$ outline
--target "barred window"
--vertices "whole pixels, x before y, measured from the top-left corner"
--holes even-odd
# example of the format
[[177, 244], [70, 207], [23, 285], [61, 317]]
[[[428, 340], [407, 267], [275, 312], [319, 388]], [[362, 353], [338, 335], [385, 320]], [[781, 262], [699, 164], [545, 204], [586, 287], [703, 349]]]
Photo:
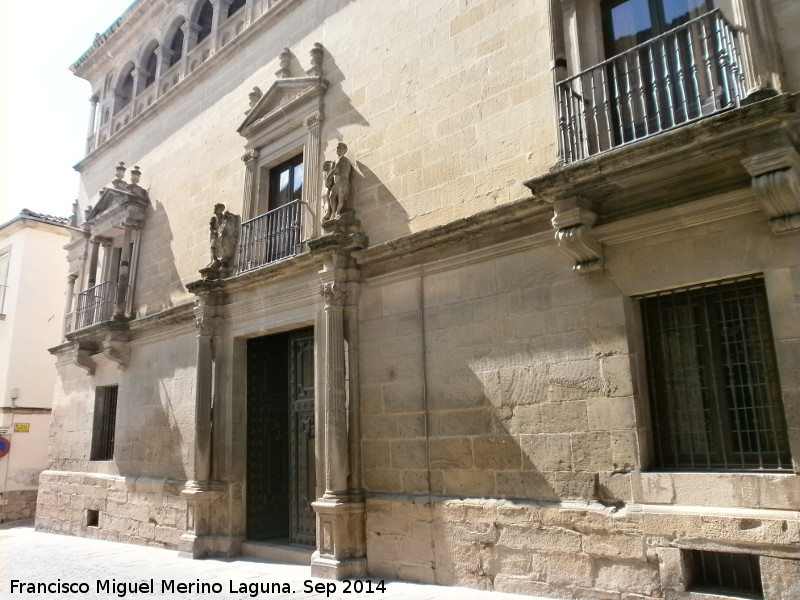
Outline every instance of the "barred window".
[[755, 555], [694, 550], [685, 551], [687, 558], [687, 563], [690, 570], [689, 577], [689, 590], [728, 594], [744, 594], [750, 598], [763, 598], [762, 586], [759, 557]]
[[750, 276], [651, 294], [641, 297], [657, 468], [680, 470], [787, 470], [792, 468], [770, 324], [763, 276]]
[[92, 442], [90, 460], [112, 460], [114, 452], [115, 430], [118, 386], [103, 386], [96, 389]]

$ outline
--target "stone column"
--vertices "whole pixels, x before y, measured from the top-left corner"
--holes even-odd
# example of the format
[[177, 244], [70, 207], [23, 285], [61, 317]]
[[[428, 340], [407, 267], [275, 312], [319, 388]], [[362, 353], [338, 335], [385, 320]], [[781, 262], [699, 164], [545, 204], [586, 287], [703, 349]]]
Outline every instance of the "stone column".
[[133, 84], [131, 93], [130, 104], [132, 106], [131, 111], [131, 115], [135, 115], [137, 111], [135, 105], [137, 98], [139, 92], [143, 85], [143, 79], [141, 76], [142, 71], [137, 67], [134, 67], [131, 73], [133, 80]]
[[90, 241], [91, 244], [88, 269], [87, 289], [94, 287], [96, 285], [96, 281], [98, 258], [98, 253], [100, 244], [100, 240], [97, 238], [92, 238]]
[[[310, 211], [312, 219], [304, 219], [303, 228], [303, 240], [309, 239], [320, 235], [320, 226], [322, 195], [322, 178], [318, 176], [309, 176], [303, 183], [302, 196], [303, 204]], [[305, 118], [304, 123], [308, 132], [304, 152], [304, 172], [308, 174], [318, 174], [322, 173], [320, 158], [321, 158], [321, 131], [324, 115], [321, 111], [317, 111]]]
[[348, 461], [347, 452], [348, 447], [346, 397], [344, 321], [343, 317], [346, 294], [345, 283], [333, 282], [322, 285], [322, 293], [325, 303], [324, 316], [326, 345], [324, 377], [325, 387], [324, 395], [325, 457], [325, 489], [324, 498], [335, 498], [347, 494]]
[[257, 176], [256, 170], [257, 168], [257, 159], [259, 155], [258, 150], [252, 149], [242, 156], [242, 160], [245, 164], [245, 169], [244, 202], [242, 220], [246, 221], [257, 216], [254, 204], [256, 192]]
[[[212, 21], [212, 27], [210, 35], [210, 47], [212, 54], [220, 47], [218, 37], [218, 33], [220, 24], [225, 22], [227, 15], [227, 9], [232, 0], [211, 0], [212, 4], [214, 7]], [[221, 15], [224, 11], [225, 16]]]
[[323, 317], [324, 327], [322, 357], [322, 386], [320, 400], [324, 434], [321, 441], [322, 447], [317, 447], [318, 457], [322, 457], [325, 492], [312, 505], [317, 515], [317, 550], [312, 557], [311, 574], [315, 577], [340, 579], [366, 576], [365, 539], [365, 504], [359, 491], [350, 489], [350, 441], [355, 432], [348, 432], [348, 421], [345, 338], [345, 310], [348, 284], [338, 279], [346, 279], [348, 256], [332, 253], [324, 275], [333, 275], [333, 279], [322, 284], [321, 291], [325, 303]]
[[775, 95], [780, 91], [781, 85], [780, 76], [781, 70], [779, 50], [776, 45], [773, 23], [768, 2], [753, 2], [753, 0], [732, 0], [733, 10], [733, 17], [739, 30], [738, 38], [744, 73], [747, 98], [753, 101]]
[[169, 68], [169, 63], [174, 53], [171, 49], [161, 46], [157, 50], [157, 62], [155, 79], [154, 84], [156, 86], [155, 93], [156, 98], [162, 94], [161, 87], [160, 88], [162, 74], [166, 72]]
[[190, 50], [194, 48], [197, 42], [197, 38], [201, 28], [199, 24], [187, 21], [181, 26], [184, 33], [182, 61], [183, 65], [181, 69], [182, 77], [185, 77], [189, 71], [189, 59], [188, 55]]
[[91, 105], [89, 122], [88, 126], [86, 147], [85, 151], [87, 155], [94, 149], [96, 132], [96, 116], [99, 99], [97, 95], [92, 95], [89, 99]]
[[75, 315], [73, 314], [74, 298], [75, 283], [77, 279], [77, 273], [71, 273], [67, 279], [67, 286], [64, 311], [64, 320], [62, 333], [62, 337], [74, 329], [74, 325]]
[[179, 540], [179, 551], [182, 555], [196, 558], [213, 553], [213, 541], [211, 535], [214, 529], [214, 503], [224, 498], [223, 488], [221, 484], [211, 481], [212, 426], [213, 418], [215, 378], [214, 337], [216, 332], [218, 317], [214, 314], [214, 308], [208, 305], [208, 297], [205, 295], [200, 297], [195, 308], [195, 315], [197, 330], [197, 361], [195, 403], [195, 436], [187, 473], [187, 482], [182, 492], [187, 504], [187, 515], [186, 530]]
[[117, 284], [117, 289], [114, 316], [114, 320], [124, 320], [126, 317], [127, 294], [130, 274], [131, 244], [132, 229], [131, 225], [127, 223], [123, 223], [124, 230]]

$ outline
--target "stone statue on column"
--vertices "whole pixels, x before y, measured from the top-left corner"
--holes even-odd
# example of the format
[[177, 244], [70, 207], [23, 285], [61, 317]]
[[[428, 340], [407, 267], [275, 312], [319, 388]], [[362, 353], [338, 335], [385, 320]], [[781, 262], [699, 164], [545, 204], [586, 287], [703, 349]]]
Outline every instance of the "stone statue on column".
[[211, 261], [208, 266], [200, 270], [205, 279], [218, 279], [227, 276], [230, 272], [238, 241], [239, 235], [240, 221], [239, 217], [225, 210], [225, 204], [217, 203], [214, 208], [214, 213], [210, 220], [209, 226]]
[[350, 177], [353, 169], [351, 162], [345, 155], [348, 149], [346, 144], [339, 143], [336, 150], [338, 158], [336, 161], [324, 161], [323, 166], [323, 171], [325, 175], [325, 183], [327, 190], [327, 196], [326, 209], [322, 219], [323, 222], [341, 219], [350, 203], [351, 189]]

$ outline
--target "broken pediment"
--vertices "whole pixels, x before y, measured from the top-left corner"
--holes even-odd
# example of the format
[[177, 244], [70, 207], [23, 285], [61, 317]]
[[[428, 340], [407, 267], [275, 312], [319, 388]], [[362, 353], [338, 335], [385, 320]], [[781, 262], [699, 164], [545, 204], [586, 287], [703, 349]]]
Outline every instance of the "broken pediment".
[[125, 170], [124, 163], [120, 162], [116, 169], [117, 175], [108, 187], [104, 187], [99, 191], [97, 201], [85, 212], [85, 222], [91, 226], [94, 231], [101, 231], [114, 227], [126, 226], [136, 228], [140, 228], [143, 224], [145, 216], [145, 210], [149, 203], [148, 192], [138, 185], [141, 174], [137, 166], [131, 173], [131, 183], [122, 180]]
[[295, 110], [305, 106], [308, 101], [323, 95], [329, 83], [318, 75], [311, 77], [303, 77], [287, 78], [276, 80], [251, 109], [237, 130], [243, 137], [250, 138], [263, 129], [277, 121], [283, 119]]

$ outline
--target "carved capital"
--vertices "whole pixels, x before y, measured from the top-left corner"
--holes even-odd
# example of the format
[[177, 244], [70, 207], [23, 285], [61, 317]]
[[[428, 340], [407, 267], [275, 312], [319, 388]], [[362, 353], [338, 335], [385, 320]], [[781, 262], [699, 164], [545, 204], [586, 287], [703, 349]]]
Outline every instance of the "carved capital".
[[321, 285], [320, 291], [325, 303], [325, 307], [336, 306], [343, 306], [346, 298], [347, 286], [341, 282], [330, 282]]
[[578, 197], [571, 197], [555, 201], [554, 207], [554, 216], [551, 222], [556, 231], [555, 238], [560, 249], [573, 259], [574, 263], [573, 270], [580, 273], [584, 273], [598, 270], [603, 267], [603, 258], [602, 247], [593, 236], [591, 229], [597, 218], [597, 214], [590, 210], [588, 201]]
[[775, 233], [800, 230], [800, 156], [794, 148], [783, 148], [743, 159], [742, 163], [752, 177], [752, 186], [769, 219], [771, 229]]
[[305, 127], [310, 128], [320, 125], [324, 119], [324, 115], [321, 111], [317, 111], [307, 116], [304, 120]]

